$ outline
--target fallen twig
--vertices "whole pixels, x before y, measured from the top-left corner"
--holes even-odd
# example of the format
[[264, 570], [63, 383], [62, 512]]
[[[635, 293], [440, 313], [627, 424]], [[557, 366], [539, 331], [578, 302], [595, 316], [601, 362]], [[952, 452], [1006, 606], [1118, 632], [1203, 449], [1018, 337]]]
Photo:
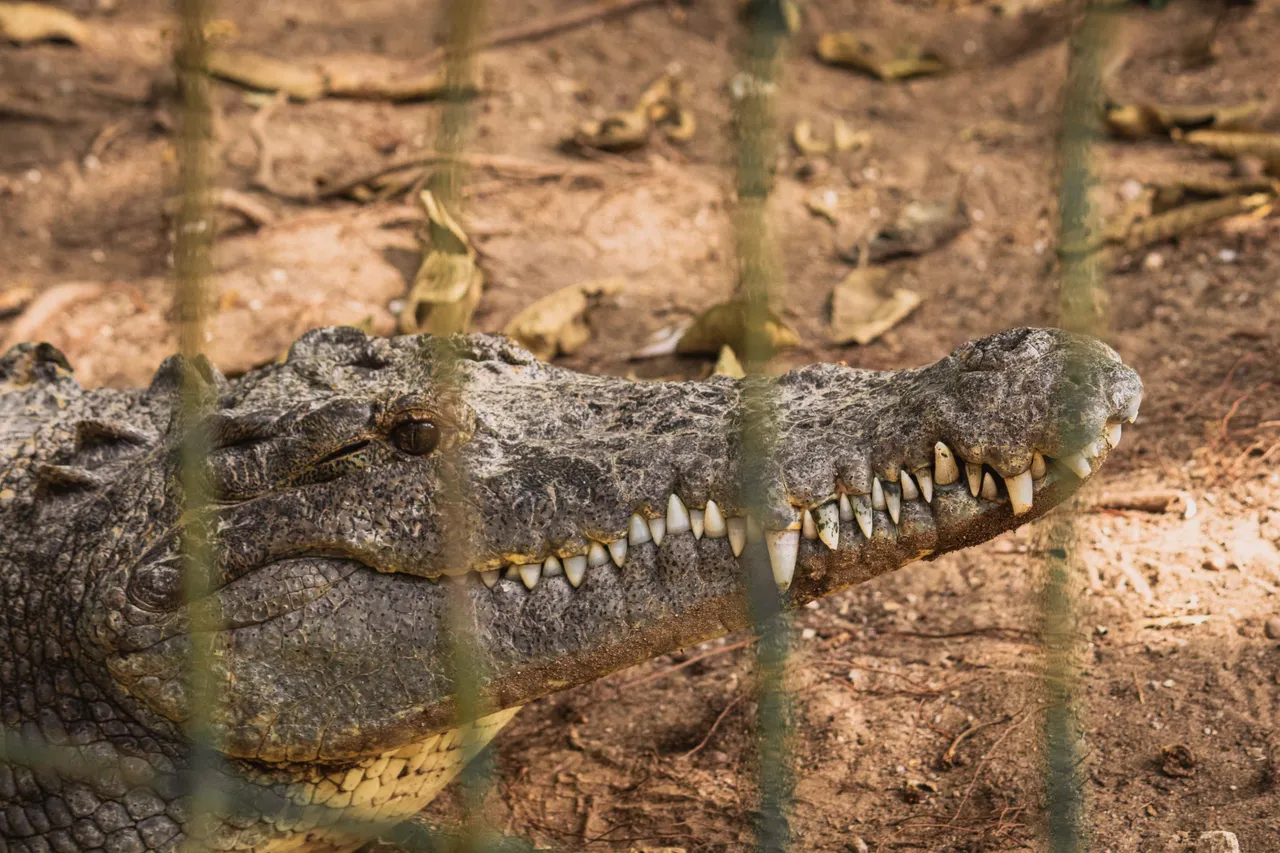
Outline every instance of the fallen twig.
[[972, 725], [957, 735], [955, 737], [941, 757], [941, 763], [948, 768], [955, 766], [955, 757], [956, 751], [962, 742], [983, 729], [1008, 722], [1013, 718], [1006, 716], [999, 719]]
[[1207, 614], [1190, 615], [1163, 617], [1143, 619], [1138, 621], [1138, 627], [1144, 629], [1158, 629], [1184, 627], [1194, 627], [1210, 621], [1217, 621], [1226, 618], [1222, 616]]
[[739, 693], [730, 701], [720, 713], [702, 740], [693, 748], [681, 756], [682, 759], [688, 759], [704, 748], [716, 731], [723, 720], [732, 709], [744, 698], [744, 694]]
[[1007, 737], [1035, 714], [1046, 709], [1050, 706], [1047, 704], [1023, 713], [1019, 719], [1016, 715], [1006, 719], [1015, 720], [996, 740], [991, 747], [981, 758], [978, 765], [961, 801], [947, 826], [952, 828], [959, 818], [971, 797], [972, 792], [987, 762]]
[[691, 658], [679, 664], [638, 679], [627, 682], [619, 686], [618, 692], [663, 678], [694, 664], [715, 656], [743, 648], [756, 642], [759, 637], [753, 636], [737, 643], [721, 647]]
[[1125, 510], [1155, 513], [1162, 513], [1174, 508], [1178, 502], [1182, 502], [1182, 511], [1185, 517], [1189, 518], [1195, 515], [1196, 501], [1184, 491], [1173, 489], [1159, 489], [1128, 492], [1116, 492], [1108, 491], [1100, 493], [1089, 503], [1090, 511], [1109, 510]]
[[[665, 0], [605, 0], [597, 3], [586, 3], [569, 11], [527, 24], [514, 26], [494, 32], [474, 44], [475, 50], [486, 50], [544, 37], [580, 27], [594, 21], [617, 16], [635, 11], [647, 6], [659, 4]], [[432, 61], [443, 60], [449, 48], [442, 47], [437, 49], [429, 56]]]

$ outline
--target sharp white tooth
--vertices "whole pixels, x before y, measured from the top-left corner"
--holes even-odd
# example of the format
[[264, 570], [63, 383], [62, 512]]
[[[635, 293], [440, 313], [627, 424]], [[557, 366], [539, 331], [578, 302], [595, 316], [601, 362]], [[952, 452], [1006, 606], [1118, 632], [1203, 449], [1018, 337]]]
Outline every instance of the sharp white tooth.
[[523, 564], [518, 567], [518, 573], [522, 582], [528, 590], [533, 590], [541, 577], [541, 572], [542, 568], [541, 564]]
[[905, 470], [901, 474], [901, 495], [903, 500], [915, 500], [919, 498], [920, 494], [912, 477]]
[[594, 541], [590, 543], [587, 557], [588, 565], [592, 567], [597, 567], [605, 565], [610, 562], [610, 558], [608, 550], [600, 543]]
[[460, 585], [464, 583], [466, 579], [466, 574], [459, 575], [451, 574], [447, 574], [443, 577], [449, 582], [455, 585]]
[[816, 511], [816, 525], [818, 538], [830, 549], [834, 550], [838, 549], [840, 528], [840, 517], [837, 503], [833, 501], [820, 505]]
[[689, 511], [691, 531], [696, 539], [701, 539], [704, 534], [705, 526], [705, 514], [703, 510], [693, 509]]
[[791, 584], [798, 557], [800, 532], [795, 530], [784, 530], [782, 531], [768, 531], [765, 535], [766, 543], [775, 582], [780, 590], [787, 590]]
[[1043, 455], [1037, 451], [1033, 453], [1030, 469], [1031, 476], [1035, 481], [1043, 478], [1047, 472], [1047, 467]]
[[746, 519], [742, 517], [732, 517], [726, 520], [727, 533], [732, 550], [735, 557], [740, 556], [745, 546], [747, 533], [747, 526]]
[[548, 577], [557, 576], [563, 573], [563, 566], [561, 561], [554, 555], [547, 558], [543, 563], [542, 572], [543, 576]]
[[948, 485], [956, 482], [959, 478], [959, 472], [954, 455], [948, 446], [940, 441], [935, 444], [935, 451], [934, 482], [939, 485]]
[[933, 480], [931, 471], [927, 468], [923, 468], [915, 471], [915, 477], [918, 483], [920, 492], [923, 496], [926, 503], [931, 503], [933, 495]]
[[674, 534], [692, 531], [690, 515], [685, 505], [676, 494], [672, 494], [669, 498], [666, 514], [665, 524], [667, 533]]
[[972, 496], [976, 497], [980, 494], [982, 481], [983, 470], [981, 464], [977, 464], [965, 462], [965, 470], [969, 489]]
[[578, 588], [584, 579], [588, 564], [588, 560], [586, 556], [573, 556], [565, 559], [563, 565], [565, 576], [574, 588]]
[[652, 537], [648, 523], [641, 517], [637, 514], [633, 514], [630, 518], [627, 538], [630, 545], [634, 546], [651, 541]]
[[717, 505], [713, 500], [709, 500], [706, 507], [704, 524], [705, 530], [705, 535], [710, 538], [723, 538], [726, 534], [726, 522]]
[[648, 523], [652, 538], [656, 546], [660, 546], [665, 536], [666, 530], [666, 521], [662, 518], [650, 519]]
[[1088, 478], [1092, 472], [1089, 463], [1081, 453], [1075, 453], [1061, 459], [1062, 463], [1082, 479]]
[[999, 499], [999, 493], [994, 480], [989, 472], [983, 474], [980, 493], [983, 499], [995, 501]]
[[608, 544], [608, 549], [615, 565], [620, 568], [624, 565], [628, 547], [628, 541], [625, 537]]
[[492, 590], [501, 577], [501, 570], [489, 570], [480, 572], [481, 579], [485, 586]]
[[885, 487], [884, 493], [887, 509], [893, 523], [896, 524], [900, 523], [901, 503], [901, 495], [897, 490], [890, 487]]
[[853, 510], [849, 498], [846, 494], [840, 494], [838, 502], [838, 512], [840, 521], [852, 521], [854, 516]]
[[818, 537], [818, 529], [811, 512], [807, 508], [802, 512], [801, 532], [804, 538], [810, 540], [816, 540]]
[[1005, 478], [1005, 482], [1014, 515], [1022, 515], [1031, 509], [1033, 503], [1034, 485], [1031, 471], [1028, 470], [1009, 478]]
[[1104, 435], [1104, 440], [1109, 448], [1115, 448], [1120, 443], [1122, 432], [1122, 424], [1116, 423], [1107, 425]]
[[747, 541], [752, 542], [759, 542], [763, 537], [763, 529], [757, 520], [751, 516], [746, 516], [746, 529]]
[[873, 514], [870, 496], [866, 495], [859, 495], [854, 498], [853, 509], [855, 520], [866, 538], [870, 540], [873, 530]]
[[880, 511], [885, 511], [887, 506], [883, 487], [878, 478], [873, 478], [871, 497], [871, 502], [873, 509]]
[[1084, 449], [1083, 454], [1087, 459], [1093, 459], [1101, 455], [1105, 447], [1104, 441], [1101, 437], [1092, 442]]

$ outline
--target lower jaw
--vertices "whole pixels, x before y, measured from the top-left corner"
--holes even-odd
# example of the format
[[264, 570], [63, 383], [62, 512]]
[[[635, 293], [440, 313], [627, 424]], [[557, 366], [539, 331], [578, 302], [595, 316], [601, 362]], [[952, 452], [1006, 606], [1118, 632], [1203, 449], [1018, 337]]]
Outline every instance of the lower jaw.
[[[563, 578], [544, 580], [535, 591], [473, 588], [471, 597], [482, 632], [508, 634], [498, 646], [509, 651], [524, 646], [523, 655], [494, 654], [492, 645], [481, 653], [492, 677], [480, 695], [481, 706], [491, 710], [515, 707], [545, 695], [600, 678], [634, 664], [730, 633], [752, 624], [746, 584], [747, 566], [772, 590], [766, 546], [762, 541], [749, 542], [740, 557], [735, 557], [727, 540], [683, 535], [665, 540], [660, 550], [651, 543], [632, 549], [624, 566], [590, 574], [580, 589], [572, 589]], [[838, 548], [830, 549], [822, 541], [802, 539], [793, 583], [781, 596], [782, 605], [789, 610], [909, 564], [982, 542], [1043, 515], [1079, 488], [1081, 481], [1074, 474], [1054, 467], [1036, 484], [1034, 506], [1016, 517], [1007, 499], [989, 500], [972, 497], [964, 482], [935, 487], [932, 503], [909, 501], [902, 503], [898, 524], [891, 524], [887, 512], [876, 511], [872, 537], [862, 537], [853, 521], [842, 522]], [[457, 719], [453, 697], [446, 697], [424, 709], [416, 723], [428, 731], [445, 728]], [[502, 607], [504, 601], [521, 601], [518, 620]]]

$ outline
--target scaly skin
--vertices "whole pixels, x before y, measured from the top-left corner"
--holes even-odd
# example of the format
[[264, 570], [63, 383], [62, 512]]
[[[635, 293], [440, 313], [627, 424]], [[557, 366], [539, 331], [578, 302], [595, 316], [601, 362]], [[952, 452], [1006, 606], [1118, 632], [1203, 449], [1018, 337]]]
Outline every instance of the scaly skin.
[[[0, 852], [172, 850], [188, 837], [225, 850], [348, 849], [355, 843], [332, 825], [339, 818], [397, 817], [419, 810], [454, 775], [467, 744], [484, 743], [524, 702], [749, 624], [739, 550], [768, 549], [784, 606], [795, 607], [917, 560], [980, 542], [1044, 513], [1080, 486], [1079, 473], [1095, 471], [1140, 401], [1141, 382], [1104, 344], [1052, 330], [1015, 330], [966, 345], [934, 366], [884, 374], [820, 364], [772, 380], [736, 381], [637, 383], [548, 367], [502, 339], [478, 336], [452, 340], [457, 369], [442, 383], [443, 342], [427, 338], [371, 339], [349, 328], [310, 332], [294, 345], [287, 361], [227, 382], [206, 364], [170, 359], [145, 391], [81, 390], [59, 353], [46, 346], [17, 347], [0, 361], [0, 712], [11, 756], [0, 767]], [[239, 798], [194, 821], [183, 784], [194, 755], [182, 728], [192, 718], [187, 674], [193, 632], [208, 660], [214, 775]], [[456, 731], [450, 625], [469, 626], [481, 706], [491, 712], [471, 733]], [[744, 470], [741, 454], [745, 400], [769, 399], [777, 438], [774, 460]], [[208, 597], [185, 604], [179, 530], [214, 533]], [[184, 434], [206, 442], [209, 504], [182, 517], [178, 468]], [[190, 429], [181, 427], [174, 393], [184, 375], [199, 378], [208, 415]], [[763, 537], [746, 535], [739, 482], [749, 482]], [[1016, 516], [1001, 477], [1031, 500]], [[977, 471], [977, 498], [967, 486], [964, 461], [986, 465]], [[949, 448], [961, 466], [954, 482], [939, 461]]]

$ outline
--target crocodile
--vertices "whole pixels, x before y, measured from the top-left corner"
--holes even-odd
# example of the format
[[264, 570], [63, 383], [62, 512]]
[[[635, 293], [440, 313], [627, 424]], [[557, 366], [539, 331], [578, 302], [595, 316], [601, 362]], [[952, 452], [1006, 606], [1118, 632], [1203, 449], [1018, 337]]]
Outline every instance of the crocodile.
[[[485, 336], [375, 338], [348, 327], [305, 333], [281, 361], [228, 380], [202, 358], [169, 357], [146, 389], [82, 389], [62, 353], [47, 344], [21, 344], [0, 358], [0, 757], [0, 853], [138, 853], [173, 850], [190, 840], [220, 851], [352, 850], [352, 822], [399, 820], [423, 808], [524, 703], [750, 625], [752, 598], [743, 565], [758, 565], [782, 606], [791, 609], [905, 565], [979, 543], [1044, 514], [1091, 478], [1138, 412], [1142, 383], [1111, 348], [1091, 338], [1053, 329], [1016, 329], [967, 343], [931, 367], [883, 372], [819, 363], [775, 377], [649, 383], [583, 374], [543, 363], [504, 338]], [[746, 459], [748, 427], [759, 416], [772, 426], [769, 456]], [[191, 780], [209, 779], [261, 796], [211, 796]], [[195, 483], [205, 499], [186, 504], [183, 483]]]

